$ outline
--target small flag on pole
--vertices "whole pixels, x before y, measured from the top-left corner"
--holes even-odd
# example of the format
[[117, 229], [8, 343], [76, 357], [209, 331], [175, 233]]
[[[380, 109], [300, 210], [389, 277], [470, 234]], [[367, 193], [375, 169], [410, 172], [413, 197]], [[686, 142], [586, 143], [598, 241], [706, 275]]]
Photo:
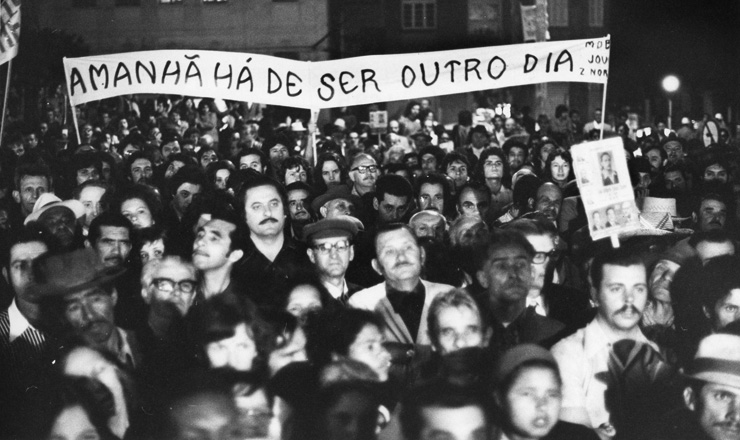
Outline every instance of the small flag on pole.
[[9, 61], [17, 55], [19, 42], [21, 14], [20, 10], [21, 0], [0, 0], [0, 65]]

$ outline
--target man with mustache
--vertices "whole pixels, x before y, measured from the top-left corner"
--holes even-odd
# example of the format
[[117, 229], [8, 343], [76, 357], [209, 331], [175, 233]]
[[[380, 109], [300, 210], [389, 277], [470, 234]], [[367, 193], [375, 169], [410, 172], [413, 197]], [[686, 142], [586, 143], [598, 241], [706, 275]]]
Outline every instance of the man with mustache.
[[313, 219], [312, 214], [308, 211], [312, 188], [304, 182], [297, 181], [286, 186], [289, 212], [291, 223], [291, 230], [293, 238], [301, 239], [303, 236], [303, 230], [305, 226], [311, 223]]
[[88, 238], [85, 242], [85, 247], [92, 247], [96, 252], [102, 264], [107, 267], [117, 267], [122, 268], [127, 260], [132, 247], [132, 235], [133, 227], [129, 220], [121, 214], [112, 212], [102, 213], [91, 222]]
[[[131, 269], [128, 258], [133, 246], [133, 226], [127, 218], [118, 212], [105, 212], [91, 222], [87, 240], [85, 240], [85, 247], [93, 249], [102, 265], [109, 268], [126, 269]], [[139, 294], [139, 285], [138, 274], [130, 270], [126, 274], [116, 279], [114, 286], [118, 296], [115, 306], [115, 311], [118, 318], [118, 324], [127, 329], [137, 328], [145, 318], [145, 306]]]
[[597, 306], [597, 315], [591, 322], [572, 335], [558, 342], [552, 349], [561, 371], [563, 383], [562, 392], [564, 396], [559, 419], [593, 428], [602, 439], [615, 437], [616, 431], [605, 403], [607, 387], [606, 381], [598, 379], [608, 372], [612, 346], [619, 341], [629, 339], [646, 345], [659, 352], [659, 347], [645, 337], [639, 326], [640, 321], [647, 302], [648, 292], [646, 269], [643, 260], [629, 249], [621, 248], [597, 256], [591, 265], [592, 299]]
[[404, 344], [432, 345], [427, 329], [427, 316], [432, 300], [438, 295], [453, 289], [450, 285], [428, 282], [420, 278], [425, 257], [425, 253], [410, 227], [403, 224], [393, 223], [380, 228], [375, 237], [376, 258], [372, 260], [372, 268], [384, 278], [384, 282], [358, 292], [350, 297], [348, 303], [350, 307], [375, 311], [381, 314], [386, 324], [386, 337], [389, 341]]
[[[37, 259], [34, 263], [35, 284], [32, 291], [46, 302], [44, 310], [57, 314], [59, 321], [70, 331], [82, 339], [90, 347], [112, 354], [121, 363], [131, 368], [137, 368], [142, 360], [134, 334], [115, 325], [114, 310], [119, 297], [113, 282], [126, 270], [119, 266], [105, 266], [94, 250], [87, 248], [63, 254], [46, 254]], [[65, 329], [55, 329], [61, 332]]]
[[288, 213], [287, 195], [284, 188], [275, 180], [265, 176], [260, 176], [251, 179], [244, 184], [240, 197], [244, 207], [244, 218], [249, 230], [249, 236], [244, 249], [244, 258], [235, 271], [240, 277], [239, 281], [248, 291], [248, 295], [259, 305], [272, 305], [278, 298], [278, 294], [287, 288], [289, 278], [295, 274], [297, 270], [310, 268], [306, 249], [286, 233], [285, 224]]
[[480, 244], [475, 251], [475, 261], [480, 262], [476, 274], [477, 285], [469, 287], [473, 293], [477, 293], [482, 312], [487, 314], [493, 330], [493, 336], [488, 346], [496, 357], [513, 346], [524, 343], [534, 343], [549, 347], [565, 326], [561, 322], [538, 314], [533, 307], [527, 307], [526, 301], [533, 281], [532, 262], [536, 252], [521, 232], [510, 230], [498, 230], [492, 233], [487, 243]]
[[697, 214], [695, 215], [697, 219], [697, 225], [696, 230], [702, 232], [712, 230], [722, 230], [726, 229], [728, 214], [727, 204], [723, 196], [715, 193], [708, 193], [701, 196]]
[[450, 185], [444, 176], [438, 173], [430, 173], [419, 177], [416, 182], [416, 199], [417, 205], [420, 211], [425, 210], [432, 210], [444, 215], [446, 213], [445, 208], [445, 203], [450, 197]]

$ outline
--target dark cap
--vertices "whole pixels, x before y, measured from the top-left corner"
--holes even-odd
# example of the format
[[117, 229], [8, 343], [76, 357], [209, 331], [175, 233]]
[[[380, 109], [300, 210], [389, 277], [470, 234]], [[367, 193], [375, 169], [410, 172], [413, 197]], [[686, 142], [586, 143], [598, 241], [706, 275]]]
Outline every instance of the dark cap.
[[353, 217], [347, 216], [338, 216], [330, 219], [323, 219], [311, 224], [305, 226], [303, 230], [303, 234], [307, 241], [323, 238], [347, 236], [345, 237], [353, 238], [359, 232], [358, 222], [361, 226], [361, 222]]
[[556, 370], [558, 370], [558, 366], [556, 361], [552, 354], [547, 350], [537, 345], [531, 344], [522, 344], [514, 347], [504, 353], [500, 358], [495, 369], [495, 377], [496, 382], [500, 382], [506, 379], [514, 370], [525, 362], [534, 361], [540, 361], [550, 365]]

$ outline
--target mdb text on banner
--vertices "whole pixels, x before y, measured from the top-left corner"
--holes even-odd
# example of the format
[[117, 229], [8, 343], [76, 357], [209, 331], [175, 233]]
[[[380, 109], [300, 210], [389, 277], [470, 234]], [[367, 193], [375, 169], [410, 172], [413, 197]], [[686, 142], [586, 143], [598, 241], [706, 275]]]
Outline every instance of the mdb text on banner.
[[327, 108], [450, 94], [546, 82], [579, 82], [606, 83], [608, 77], [610, 38], [560, 41], [409, 54], [370, 56], [318, 62], [298, 61], [258, 54], [189, 50], [174, 50], [135, 52], [79, 58], [64, 58], [64, 66], [71, 103], [75, 105], [125, 94], [146, 93], [188, 95], [306, 108]]

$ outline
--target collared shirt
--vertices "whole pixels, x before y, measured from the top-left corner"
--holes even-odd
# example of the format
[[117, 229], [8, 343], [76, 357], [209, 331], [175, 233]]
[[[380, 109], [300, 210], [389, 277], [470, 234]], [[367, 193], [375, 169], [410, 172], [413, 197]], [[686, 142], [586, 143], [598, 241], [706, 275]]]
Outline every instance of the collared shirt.
[[552, 342], [565, 328], [564, 324], [556, 320], [537, 314], [533, 307], [527, 307], [510, 323], [506, 324], [499, 321], [490, 310], [486, 312], [489, 314], [489, 321], [493, 330], [493, 334], [489, 343], [489, 347], [493, 354], [497, 356], [514, 346], [525, 343], [533, 343], [548, 347]]
[[20, 312], [14, 300], [8, 308], [0, 313], [0, 370], [5, 371], [7, 376], [3, 378], [11, 383], [28, 384], [27, 380], [38, 370], [46, 347], [46, 339], [43, 333], [32, 326]]
[[271, 261], [259, 251], [251, 239], [245, 251], [245, 255], [241, 262], [237, 263], [232, 270], [232, 278], [236, 278], [237, 286], [242, 286], [249, 291], [252, 300], [259, 305], [263, 305], [276, 297], [278, 293], [282, 292], [288, 287], [288, 279], [296, 273], [299, 269], [311, 267], [305, 248], [288, 236], [285, 236], [283, 244], [275, 259]]
[[394, 310], [402, 319], [412, 337], [416, 340], [419, 329], [426, 297], [426, 289], [420, 280], [417, 285], [412, 291], [408, 292], [399, 291], [390, 287], [386, 283], [386, 295]]
[[[9, 342], [13, 342], [25, 332], [29, 327], [34, 332], [38, 332], [38, 330], [34, 328], [22, 314], [18, 308], [14, 298], [8, 309], [9, 329]], [[43, 335], [42, 340], [43, 342]]]
[[533, 307], [536, 313], [541, 316], [548, 316], [547, 309], [543, 297], [539, 296], [535, 298], [527, 297], [526, 300], [526, 307]]
[[[587, 413], [592, 427], [603, 438], [614, 437], [614, 432], [610, 419], [610, 414], [606, 407], [605, 396], [607, 384], [596, 377], [608, 372], [608, 364], [612, 344], [619, 340], [605, 331], [596, 317], [585, 327], [579, 330], [574, 334], [562, 340], [553, 346], [552, 353], [558, 363], [563, 383], [562, 390], [563, 396], [562, 409], [571, 409], [583, 408]], [[661, 350], [641, 333], [635, 340], [649, 345], [657, 351]]]
[[119, 345], [116, 353], [115, 354], [118, 360], [129, 367], [136, 368], [137, 364], [136, 358], [133, 352], [131, 344], [129, 339], [129, 335], [123, 328], [116, 327], [119, 337]]
[[321, 282], [325, 287], [332, 297], [343, 302], [345, 302], [344, 298], [347, 296], [349, 288], [345, 279], [343, 279], [341, 287], [338, 287], [331, 283], [327, 282]]

